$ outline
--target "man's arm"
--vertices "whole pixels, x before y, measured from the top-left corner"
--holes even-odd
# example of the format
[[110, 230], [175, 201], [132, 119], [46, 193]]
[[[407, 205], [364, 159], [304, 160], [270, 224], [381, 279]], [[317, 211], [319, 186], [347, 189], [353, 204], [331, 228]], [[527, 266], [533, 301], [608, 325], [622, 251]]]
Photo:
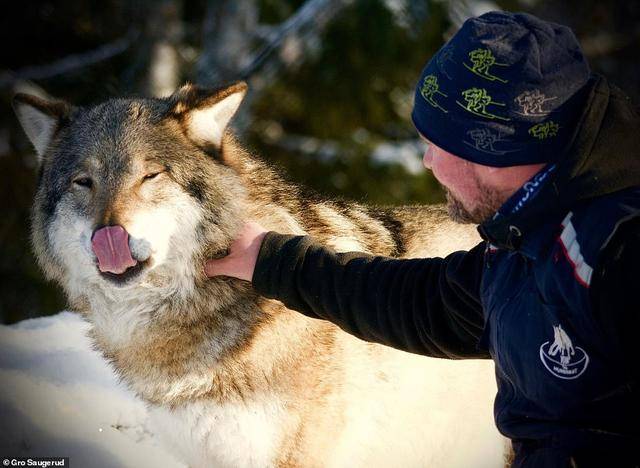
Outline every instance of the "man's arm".
[[623, 355], [628, 357], [630, 365], [625, 367], [636, 370], [637, 366], [635, 359], [637, 355], [637, 335], [640, 328], [640, 296], [637, 291], [640, 284], [640, 219], [635, 219], [622, 225], [603, 251], [600, 257], [591, 290], [591, 298], [595, 314], [605, 333], [613, 343], [619, 343]]
[[483, 266], [484, 242], [467, 252], [456, 252], [444, 258], [418, 259], [396, 259], [369, 256], [361, 253], [337, 253], [316, 243], [308, 237], [282, 235], [271, 232], [264, 236], [252, 278], [255, 289], [262, 295], [282, 301], [286, 306], [311, 317], [329, 320], [348, 332], [365, 340], [380, 343], [410, 352], [445, 358], [489, 358], [487, 352], [476, 347], [484, 326], [484, 321], [479, 298], [479, 289]]

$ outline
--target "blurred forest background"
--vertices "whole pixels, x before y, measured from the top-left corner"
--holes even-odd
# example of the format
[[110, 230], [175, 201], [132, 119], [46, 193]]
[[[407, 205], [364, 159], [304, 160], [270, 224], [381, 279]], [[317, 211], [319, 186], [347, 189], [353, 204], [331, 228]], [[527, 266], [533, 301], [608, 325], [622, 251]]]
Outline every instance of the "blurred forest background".
[[278, 166], [292, 179], [326, 194], [378, 204], [433, 203], [443, 199], [435, 180], [421, 168], [421, 146], [410, 122], [413, 88], [424, 64], [466, 18], [494, 9], [531, 12], [546, 19], [569, 25], [577, 34], [594, 70], [607, 76], [638, 101], [640, 90], [640, 1], [576, 0], [502, 0], [488, 1], [452, 0], [106, 0], [93, 2], [85, 0], [46, 1], [4, 2], [0, 28], [2, 39], [0, 70], [0, 187], [0, 320], [4, 323], [57, 312], [66, 306], [59, 289], [44, 281], [28, 244], [29, 209], [35, 186], [35, 156], [10, 107], [11, 96], [18, 88], [33, 87], [82, 105], [119, 95], [168, 95], [185, 80], [209, 86], [243, 77], [252, 89], [234, 126], [247, 147]]

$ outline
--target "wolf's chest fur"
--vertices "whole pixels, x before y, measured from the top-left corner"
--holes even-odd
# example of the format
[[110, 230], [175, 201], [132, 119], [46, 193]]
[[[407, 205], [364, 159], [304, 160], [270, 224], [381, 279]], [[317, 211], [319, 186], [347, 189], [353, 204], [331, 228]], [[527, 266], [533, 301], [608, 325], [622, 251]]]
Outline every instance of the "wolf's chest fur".
[[275, 457], [285, 435], [287, 416], [284, 402], [271, 395], [264, 395], [261, 399], [249, 402], [218, 404], [208, 401], [189, 403], [172, 410], [162, 407], [153, 407], [150, 411], [151, 423], [170, 448], [192, 467], [214, 466], [219, 467], [266, 467], [275, 465]]

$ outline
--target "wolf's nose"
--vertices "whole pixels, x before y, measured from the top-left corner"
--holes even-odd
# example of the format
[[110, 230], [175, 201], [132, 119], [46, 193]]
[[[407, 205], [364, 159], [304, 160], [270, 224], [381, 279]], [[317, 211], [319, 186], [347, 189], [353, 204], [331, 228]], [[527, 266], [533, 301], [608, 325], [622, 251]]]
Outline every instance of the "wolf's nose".
[[129, 245], [129, 235], [121, 225], [101, 227], [95, 230], [92, 236], [92, 248], [98, 260], [98, 266], [101, 272], [108, 272], [118, 274], [124, 273], [128, 268], [136, 265], [137, 261], [132, 257]]

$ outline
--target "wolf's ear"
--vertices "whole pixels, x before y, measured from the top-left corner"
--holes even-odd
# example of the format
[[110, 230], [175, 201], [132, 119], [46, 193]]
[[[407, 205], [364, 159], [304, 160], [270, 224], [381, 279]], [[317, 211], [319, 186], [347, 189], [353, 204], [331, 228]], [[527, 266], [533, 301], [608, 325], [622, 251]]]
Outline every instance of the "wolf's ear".
[[180, 88], [169, 98], [172, 102], [172, 114], [179, 119], [187, 136], [199, 146], [220, 148], [224, 133], [231, 119], [239, 107], [247, 91], [247, 85], [243, 82], [237, 82], [226, 87], [212, 90], [201, 88], [188, 84]]
[[17, 93], [13, 99], [13, 106], [19, 120], [25, 132], [34, 146], [38, 155], [39, 159], [41, 159], [49, 144], [57, 128], [61, 125], [63, 121], [69, 117], [71, 111], [71, 107], [67, 102], [56, 100], [48, 100], [29, 94]]

